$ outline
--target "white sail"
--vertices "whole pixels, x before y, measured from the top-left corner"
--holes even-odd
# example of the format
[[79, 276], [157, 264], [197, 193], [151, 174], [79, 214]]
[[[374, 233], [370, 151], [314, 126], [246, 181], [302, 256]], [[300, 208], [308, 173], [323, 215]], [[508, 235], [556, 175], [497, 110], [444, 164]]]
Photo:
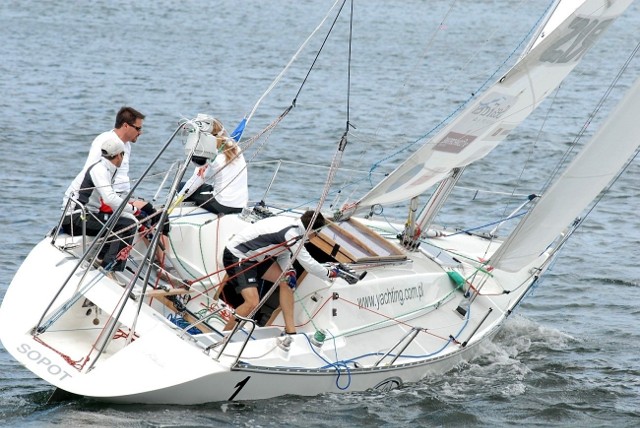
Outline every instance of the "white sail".
[[448, 176], [454, 168], [463, 167], [485, 156], [493, 149], [516, 127], [556, 88], [578, 63], [586, 52], [599, 38], [612, 21], [626, 9], [632, 0], [607, 1], [603, 0], [587, 0], [582, 2], [570, 1], [575, 9], [569, 14], [565, 6], [556, 8], [555, 13], [561, 13], [565, 18], [561, 23], [553, 14], [544, 26], [553, 30], [548, 34], [541, 33], [529, 53], [519, 60], [512, 69], [446, 127], [420, 148], [386, 178], [350, 208], [354, 212], [379, 204], [396, 203], [417, 196]]
[[532, 48], [536, 46], [544, 39], [576, 10], [577, 7], [583, 0], [558, 0], [548, 14], [547, 18], [539, 28], [528, 47], [524, 51], [523, 56], [529, 52]]
[[496, 268], [512, 272], [516, 271], [531, 262], [573, 221], [616, 175], [640, 144], [640, 121], [637, 116], [640, 111], [640, 77], [605, 123], [562, 175], [539, 200], [537, 204], [518, 225], [511, 235], [496, 252], [489, 262]]

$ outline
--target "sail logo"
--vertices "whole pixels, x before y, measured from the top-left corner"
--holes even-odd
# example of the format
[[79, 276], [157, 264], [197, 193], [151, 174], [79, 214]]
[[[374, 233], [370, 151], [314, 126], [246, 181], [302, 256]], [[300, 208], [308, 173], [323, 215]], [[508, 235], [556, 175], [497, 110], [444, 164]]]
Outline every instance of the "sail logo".
[[460, 152], [470, 145], [495, 124], [499, 121], [501, 117], [513, 107], [516, 101], [516, 97], [494, 92], [488, 94], [478, 101], [475, 107], [464, 116], [433, 148], [434, 151], [446, 152], [456, 154]]
[[474, 141], [478, 137], [471, 135], [463, 134], [455, 132], [450, 132], [441, 139], [434, 147], [434, 151], [439, 151], [453, 153], [458, 153], [460, 152]]
[[474, 115], [492, 119], [499, 119], [505, 112], [509, 110], [513, 103], [514, 97], [508, 97], [504, 95], [499, 95], [485, 102], [480, 101], [476, 107], [470, 113]]
[[567, 26], [571, 31], [553, 43], [540, 55], [540, 61], [544, 62], [562, 64], [579, 61], [584, 54], [597, 40], [613, 21], [613, 19], [603, 20], [592, 19], [577, 17]]

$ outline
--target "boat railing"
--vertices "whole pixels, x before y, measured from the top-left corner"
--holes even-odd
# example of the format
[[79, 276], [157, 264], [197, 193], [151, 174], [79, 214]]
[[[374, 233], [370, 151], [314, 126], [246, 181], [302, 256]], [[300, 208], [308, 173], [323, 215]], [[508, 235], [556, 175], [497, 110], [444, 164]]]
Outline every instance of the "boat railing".
[[393, 351], [406, 341], [400, 350], [393, 358], [388, 364], [391, 365], [399, 358], [406, 349], [423, 329], [418, 327], [414, 327], [399, 339], [400, 340], [381, 357], [374, 365], [374, 367], [378, 367], [386, 358], [390, 356]]
[[[64, 221], [66, 217], [80, 212], [82, 223], [82, 246], [83, 254], [86, 250], [86, 239], [87, 241], [86, 227], [87, 209], [83, 204], [73, 197], [69, 197], [56, 227], [53, 232], [51, 244], [54, 244], [60, 233]], [[73, 222], [71, 222], [71, 229], [72, 233], [71, 235], [73, 238]]]
[[[204, 349], [205, 354], [209, 355], [210, 350], [219, 346], [222, 346], [215, 358], [218, 361], [221, 357], [224, 351], [235, 335], [238, 331], [242, 331], [246, 336], [240, 349], [232, 366], [236, 366], [249, 341], [253, 335], [256, 325], [256, 321], [251, 318], [243, 317], [235, 314], [236, 321], [238, 321], [232, 331], [220, 342], [211, 345]], [[250, 324], [250, 329], [248, 332], [240, 328], [246, 324]]]
[[183, 338], [186, 333], [192, 328], [204, 323], [225, 309], [224, 307], [220, 307], [211, 313], [202, 318], [196, 320], [195, 322], [191, 323], [182, 329], [179, 336], [181, 338]]

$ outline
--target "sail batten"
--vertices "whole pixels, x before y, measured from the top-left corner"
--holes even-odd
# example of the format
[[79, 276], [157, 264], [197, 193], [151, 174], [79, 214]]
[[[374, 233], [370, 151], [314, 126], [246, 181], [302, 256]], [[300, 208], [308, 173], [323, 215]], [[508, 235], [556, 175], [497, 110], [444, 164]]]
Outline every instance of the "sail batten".
[[[524, 56], [497, 82], [436, 135], [421, 147], [404, 162], [355, 204], [354, 212], [364, 210], [376, 204], [392, 204], [410, 199], [421, 194], [451, 174], [452, 169], [464, 167], [484, 157], [502, 141], [556, 88], [580, 61], [586, 52], [599, 38], [612, 21], [628, 7], [632, 0], [620, 0], [613, 2], [601, 0], [586, 0], [577, 4], [572, 0], [574, 10], [570, 14], [565, 5], [558, 6], [543, 27], [551, 31], [536, 40], [528, 54]], [[565, 20], [555, 17], [554, 13], [561, 13]]]
[[640, 122], [637, 115], [640, 110], [640, 77], [592, 139], [576, 157], [565, 171], [543, 196], [491, 258], [490, 262], [495, 268], [511, 272], [515, 272], [535, 260], [614, 178], [640, 145]]

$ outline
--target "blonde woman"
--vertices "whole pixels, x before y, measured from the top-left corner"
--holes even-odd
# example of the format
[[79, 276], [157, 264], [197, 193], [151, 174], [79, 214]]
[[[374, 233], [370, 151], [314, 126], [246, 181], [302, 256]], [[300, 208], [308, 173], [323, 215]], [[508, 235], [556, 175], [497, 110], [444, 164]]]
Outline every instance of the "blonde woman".
[[192, 156], [192, 162], [197, 165], [192, 176], [182, 187], [178, 195], [183, 197], [185, 201], [190, 201], [215, 214], [223, 214], [240, 213], [247, 204], [248, 200], [247, 168], [243, 154], [234, 139], [230, 137], [228, 133], [220, 121], [213, 119], [211, 133], [216, 138], [217, 156], [210, 163], [206, 157]]

